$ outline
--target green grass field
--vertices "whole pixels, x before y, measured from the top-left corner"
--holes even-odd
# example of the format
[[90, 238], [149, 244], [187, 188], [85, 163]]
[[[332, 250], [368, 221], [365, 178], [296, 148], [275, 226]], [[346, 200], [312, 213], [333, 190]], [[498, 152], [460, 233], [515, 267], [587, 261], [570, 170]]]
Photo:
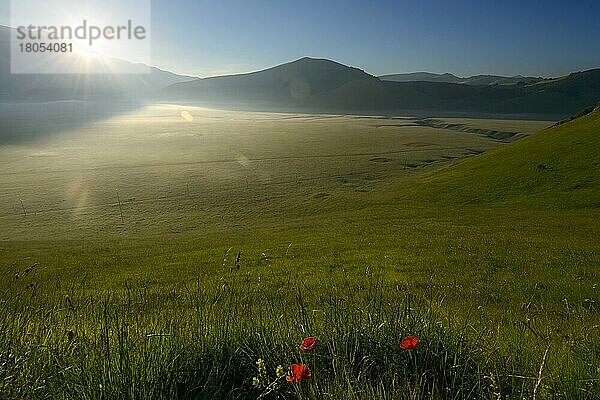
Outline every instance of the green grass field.
[[[228, 112], [162, 104], [77, 127], [58, 134], [0, 148], [0, 283], [0, 398], [117, 399], [278, 398], [358, 399], [593, 399], [600, 396], [600, 348], [597, 268], [600, 263], [599, 112], [551, 129], [548, 122], [463, 119], [430, 120]], [[312, 379], [295, 384], [276, 379], [275, 367], [305, 362], [312, 371]], [[422, 341], [413, 351], [399, 348], [402, 337], [415, 334]], [[318, 338], [314, 351], [300, 351], [299, 344], [307, 336]], [[494, 139], [500, 131], [508, 139], [529, 136], [509, 144]], [[264, 359], [266, 371], [258, 371], [257, 359]]]

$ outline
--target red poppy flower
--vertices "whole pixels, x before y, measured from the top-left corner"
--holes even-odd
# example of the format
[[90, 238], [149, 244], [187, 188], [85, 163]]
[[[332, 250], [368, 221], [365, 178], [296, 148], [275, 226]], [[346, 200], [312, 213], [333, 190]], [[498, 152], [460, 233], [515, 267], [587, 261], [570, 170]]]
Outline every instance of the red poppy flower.
[[307, 365], [303, 364], [292, 364], [291, 367], [292, 375], [287, 375], [285, 379], [289, 382], [299, 383], [302, 380], [311, 380], [311, 374], [310, 370]]
[[411, 350], [415, 348], [419, 343], [420, 342], [418, 338], [414, 336], [409, 336], [404, 338], [403, 338], [401, 343], [400, 348], [407, 350]]
[[314, 349], [316, 346], [316, 339], [313, 337], [308, 337], [303, 340], [300, 347], [302, 349], [300, 350], [305, 350], [309, 351]]

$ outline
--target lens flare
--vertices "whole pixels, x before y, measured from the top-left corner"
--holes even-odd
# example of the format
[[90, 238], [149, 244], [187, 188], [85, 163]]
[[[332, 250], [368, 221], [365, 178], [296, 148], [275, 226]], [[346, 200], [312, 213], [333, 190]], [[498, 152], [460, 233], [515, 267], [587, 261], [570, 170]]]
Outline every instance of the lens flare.
[[180, 116], [188, 122], [192, 122], [194, 119], [194, 117], [187, 111], [182, 111]]

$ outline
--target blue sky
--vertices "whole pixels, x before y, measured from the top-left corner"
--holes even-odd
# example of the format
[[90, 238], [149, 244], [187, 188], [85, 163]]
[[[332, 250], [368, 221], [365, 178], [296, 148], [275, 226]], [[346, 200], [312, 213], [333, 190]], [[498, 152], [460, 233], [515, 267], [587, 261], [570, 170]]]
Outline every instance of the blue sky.
[[[596, 1], [434, 1], [337, 1], [236, 0], [232, 1], [152, 0], [152, 39], [153, 65], [177, 72], [201, 76], [253, 71], [306, 56], [327, 58], [358, 67], [376, 75], [388, 73], [421, 71], [454, 73], [462, 76], [487, 73], [509, 75], [555, 76], [578, 70], [600, 67], [600, 2]], [[10, 24], [9, 0], [0, 0], [1, 24]]]

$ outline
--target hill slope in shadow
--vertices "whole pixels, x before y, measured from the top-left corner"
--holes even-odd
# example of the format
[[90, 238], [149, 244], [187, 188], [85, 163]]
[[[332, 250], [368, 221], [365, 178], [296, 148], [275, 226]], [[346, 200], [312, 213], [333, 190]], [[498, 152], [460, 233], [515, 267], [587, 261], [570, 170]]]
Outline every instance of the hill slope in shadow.
[[157, 98], [172, 101], [190, 101], [210, 105], [261, 111], [285, 111], [386, 114], [400, 114], [408, 112], [434, 113], [438, 112], [501, 114], [541, 114], [565, 117], [600, 101], [600, 69], [591, 70], [556, 79], [517, 84], [473, 84], [417, 81], [395, 82], [382, 80], [361, 70], [324, 59], [303, 58], [296, 61], [253, 73], [208, 78], [174, 84], [156, 94]]
[[379, 78], [384, 81], [399, 82], [412, 82], [417, 81], [432, 82], [455, 83], [471, 85], [522, 85], [540, 82], [544, 78], [534, 77], [515, 76], [481, 75], [477, 75], [464, 78], [448, 73], [440, 74], [424, 72], [418, 72], [414, 73], [408, 73], [381, 75]]
[[[286, 108], [317, 109], [323, 104], [328, 104], [327, 100], [319, 101], [320, 98], [327, 98], [328, 94], [349, 84], [356, 84], [361, 85], [371, 90], [381, 83], [377, 78], [361, 70], [324, 59], [314, 59], [306, 57], [295, 61], [252, 73], [198, 79], [194, 81], [175, 84], [164, 90], [160, 95], [176, 99], [197, 100], [255, 108], [266, 107], [270, 109]], [[375, 89], [377, 93], [374, 97], [386, 96], [384, 92]], [[353, 92], [353, 97], [359, 97], [363, 93]], [[339, 108], [346, 108], [341, 102]]]

